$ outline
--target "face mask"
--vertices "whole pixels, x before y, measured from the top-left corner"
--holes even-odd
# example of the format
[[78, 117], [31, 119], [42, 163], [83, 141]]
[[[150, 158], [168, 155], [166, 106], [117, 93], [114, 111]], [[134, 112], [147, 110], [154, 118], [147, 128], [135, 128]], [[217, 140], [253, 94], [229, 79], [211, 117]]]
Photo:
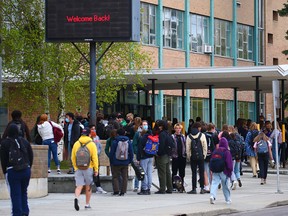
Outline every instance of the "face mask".
[[95, 130], [91, 130], [91, 134], [90, 132], [91, 137], [96, 137], [96, 131]]
[[69, 123], [69, 119], [67, 118], [65, 118], [65, 122]]
[[148, 130], [148, 125], [143, 125], [143, 130]]

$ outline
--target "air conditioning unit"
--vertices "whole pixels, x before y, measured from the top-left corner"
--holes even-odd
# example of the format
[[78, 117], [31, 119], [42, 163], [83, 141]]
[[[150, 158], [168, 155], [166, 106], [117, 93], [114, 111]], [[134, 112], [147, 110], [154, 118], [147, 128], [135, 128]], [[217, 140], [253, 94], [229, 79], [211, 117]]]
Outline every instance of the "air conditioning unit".
[[241, 7], [241, 2], [240, 1], [236, 1], [237, 7]]
[[207, 54], [211, 54], [213, 52], [212, 47], [213, 46], [207, 45], [205, 43], [204, 48], [204, 53]]

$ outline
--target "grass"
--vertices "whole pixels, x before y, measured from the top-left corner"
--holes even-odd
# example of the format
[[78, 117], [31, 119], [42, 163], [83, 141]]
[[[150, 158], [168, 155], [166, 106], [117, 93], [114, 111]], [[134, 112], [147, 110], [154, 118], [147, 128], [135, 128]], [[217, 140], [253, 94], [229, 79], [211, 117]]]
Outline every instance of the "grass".
[[[64, 170], [67, 169], [68, 169], [72, 166], [70, 166], [70, 162], [68, 160], [64, 160], [60, 162], [60, 168]], [[51, 170], [56, 170], [57, 169], [55, 165], [54, 160], [51, 160], [51, 165], [50, 166]]]

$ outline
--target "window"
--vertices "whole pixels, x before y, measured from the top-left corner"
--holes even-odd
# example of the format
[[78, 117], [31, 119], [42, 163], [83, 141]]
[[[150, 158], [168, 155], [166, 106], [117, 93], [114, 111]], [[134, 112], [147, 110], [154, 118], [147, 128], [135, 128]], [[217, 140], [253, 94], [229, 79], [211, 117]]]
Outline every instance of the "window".
[[203, 47], [204, 44], [209, 44], [209, 18], [207, 17], [202, 16], [193, 14], [190, 14], [190, 25], [191, 23], [190, 32], [190, 37], [189, 41], [190, 46], [190, 50], [195, 52], [199, 52], [203, 53], [204, 52]]
[[278, 21], [278, 12], [273, 10], [273, 21]]
[[273, 43], [273, 34], [269, 33], [268, 34], [268, 43], [274, 44]]
[[141, 15], [140, 24], [141, 40], [143, 44], [156, 45], [156, 6], [151, 4], [143, 3], [141, 3]]
[[273, 58], [273, 65], [278, 65], [279, 63], [278, 58]]
[[182, 108], [181, 97], [172, 96], [164, 95], [164, 100], [163, 107], [164, 115], [167, 119], [171, 121], [173, 118], [177, 118], [180, 121], [182, 118]]
[[238, 110], [238, 116], [239, 118], [250, 119], [254, 119], [254, 103], [250, 102], [238, 101], [237, 112]]
[[244, 59], [253, 60], [253, 29], [251, 26], [247, 26], [239, 24], [238, 23], [237, 29], [238, 35], [237, 39], [238, 49], [238, 58]]
[[184, 32], [183, 17], [183, 12], [181, 11], [165, 8], [163, 10], [163, 43], [164, 47], [169, 47], [179, 49], [183, 49]]
[[217, 55], [231, 57], [231, 22], [215, 19], [215, 27], [214, 31], [215, 35], [215, 43], [214, 48], [216, 56]]

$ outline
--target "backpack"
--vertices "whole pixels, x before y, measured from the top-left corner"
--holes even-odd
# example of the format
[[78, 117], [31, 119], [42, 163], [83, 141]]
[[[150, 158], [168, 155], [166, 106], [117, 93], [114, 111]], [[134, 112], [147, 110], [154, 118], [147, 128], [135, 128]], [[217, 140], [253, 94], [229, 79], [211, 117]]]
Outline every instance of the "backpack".
[[227, 143], [229, 143], [229, 146], [231, 154], [233, 158], [233, 159], [237, 160], [241, 159], [242, 149], [240, 143], [236, 140], [231, 140]]
[[268, 145], [267, 141], [261, 140], [258, 142], [257, 143], [257, 153], [260, 154], [266, 154], [268, 151]]
[[208, 161], [209, 163], [211, 156], [211, 155], [215, 147], [213, 137], [213, 135], [209, 133], [205, 133], [207, 142], [207, 154], [205, 160], [206, 161]]
[[93, 141], [91, 141], [91, 140], [84, 144], [83, 144], [78, 140], [80, 144], [80, 146], [77, 151], [76, 154], [76, 166], [81, 170], [85, 170], [89, 168], [90, 162], [91, 161], [90, 152], [88, 148], [87, 149], [87, 144], [88, 144]]
[[255, 137], [259, 134], [259, 131], [258, 130], [254, 130], [252, 131], [251, 132], [251, 136], [250, 143], [249, 143], [253, 150], [254, 142], [253, 141]]
[[168, 156], [172, 156], [172, 154], [175, 149], [175, 144], [174, 140], [170, 134], [166, 131], [163, 132], [167, 134], [166, 135], [167, 140], [165, 140], [165, 150]]
[[154, 135], [148, 135], [146, 143], [144, 149], [143, 149], [146, 154], [151, 155], [156, 155], [158, 151], [159, 145], [159, 137], [158, 135], [152, 136]]
[[52, 121], [49, 121], [50, 125], [51, 125], [54, 137], [55, 144], [56, 143], [60, 142], [60, 141], [64, 135], [60, 128], [56, 127], [54, 127], [52, 123], [50, 122]]
[[29, 163], [28, 152], [26, 146], [23, 144], [21, 139], [17, 140], [17, 139], [12, 140], [14, 139], [8, 138], [13, 141], [10, 146], [9, 151], [9, 162], [15, 171], [20, 171], [25, 169], [29, 167], [30, 161]]
[[211, 156], [210, 163], [209, 162], [210, 170], [215, 173], [223, 172], [225, 168], [226, 164], [225, 166], [225, 151], [223, 151], [219, 149], [215, 149]]
[[200, 138], [201, 140], [202, 133], [200, 133], [198, 137], [199, 138], [194, 139], [190, 133], [189, 136], [190, 140], [191, 138], [191, 159], [194, 160], [203, 160], [204, 158], [203, 153], [203, 149], [202, 144]]
[[121, 160], [128, 160], [128, 154], [129, 144], [129, 140], [119, 140], [117, 144], [117, 146], [115, 154], [116, 159]]

